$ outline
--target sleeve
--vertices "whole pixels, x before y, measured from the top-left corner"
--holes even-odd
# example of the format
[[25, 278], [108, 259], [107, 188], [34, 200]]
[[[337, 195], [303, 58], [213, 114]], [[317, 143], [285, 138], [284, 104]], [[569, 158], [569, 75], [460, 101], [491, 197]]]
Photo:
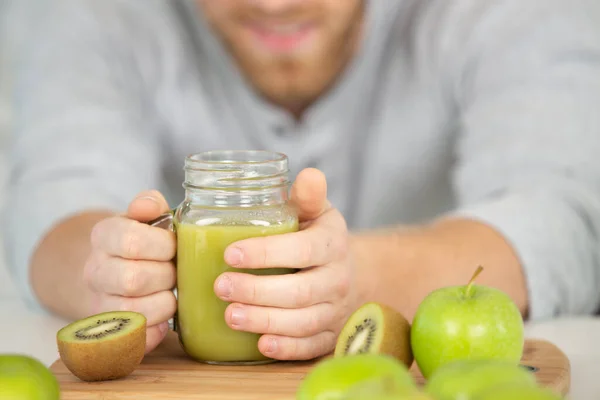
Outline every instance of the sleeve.
[[515, 2], [505, 1], [506, 7], [495, 4], [492, 11], [470, 32], [467, 49], [456, 82], [456, 97], [460, 115], [453, 180], [459, 203], [458, 209], [452, 214], [479, 220], [497, 229], [516, 250], [526, 276], [530, 303], [529, 318], [536, 320], [570, 314], [583, 314], [596, 312], [600, 303], [600, 96], [600, 2], [583, 0], [571, 2], [549, 1]]
[[63, 219], [74, 214], [98, 209], [122, 212], [135, 194], [142, 190], [160, 187], [160, 146], [145, 92], [142, 76], [135, 67], [135, 43], [129, 42], [134, 35], [127, 35], [126, 29], [133, 29], [122, 24], [115, 8], [108, 5], [118, 2], [73, 1], [38, 2], [35, 20], [17, 56], [13, 100], [14, 110], [9, 163], [9, 174], [3, 227], [8, 267], [28, 305], [42, 310], [29, 284], [29, 264], [33, 251], [44, 235]]

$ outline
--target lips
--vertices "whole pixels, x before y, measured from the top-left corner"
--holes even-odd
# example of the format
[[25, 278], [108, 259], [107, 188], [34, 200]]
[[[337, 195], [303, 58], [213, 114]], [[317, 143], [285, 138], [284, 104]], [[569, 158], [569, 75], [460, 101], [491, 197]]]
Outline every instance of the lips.
[[252, 25], [250, 29], [254, 37], [262, 47], [272, 52], [288, 52], [297, 50], [307, 43], [315, 30], [313, 24], [307, 23], [288, 23], [284, 24]]
[[265, 27], [255, 27], [260, 31], [265, 34], [282, 35], [290, 35], [297, 34], [306, 29], [310, 25], [306, 24], [295, 23], [297, 24], [286, 24], [276, 25]]

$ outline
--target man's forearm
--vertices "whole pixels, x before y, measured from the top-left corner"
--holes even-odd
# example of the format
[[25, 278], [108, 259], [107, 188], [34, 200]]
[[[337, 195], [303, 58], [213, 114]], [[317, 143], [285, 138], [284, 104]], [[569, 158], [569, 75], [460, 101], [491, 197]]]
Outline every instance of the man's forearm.
[[506, 292], [515, 302], [525, 317], [528, 301], [525, 279], [519, 261], [511, 247], [498, 233], [489, 227], [475, 221], [465, 220], [447, 220], [423, 227], [354, 234], [351, 238], [351, 248], [357, 264], [359, 286], [363, 300], [384, 302], [403, 312], [411, 321], [420, 302], [429, 292], [442, 286], [467, 284], [478, 265], [482, 265], [485, 271], [478, 277], [477, 283], [493, 286]]
[[60, 223], [43, 239], [32, 257], [31, 268], [31, 282], [33, 290], [43, 306], [52, 312], [69, 319], [76, 319], [86, 316], [90, 310], [91, 292], [83, 282], [82, 277], [83, 268], [91, 249], [90, 244], [90, 232], [95, 224], [108, 216], [114, 215], [107, 212], [94, 212], [74, 216]]

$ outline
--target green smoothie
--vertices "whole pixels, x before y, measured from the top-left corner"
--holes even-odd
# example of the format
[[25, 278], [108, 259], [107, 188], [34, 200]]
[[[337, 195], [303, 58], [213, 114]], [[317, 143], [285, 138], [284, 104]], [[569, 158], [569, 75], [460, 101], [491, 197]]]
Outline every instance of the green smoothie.
[[263, 221], [255, 221], [253, 225], [204, 225], [185, 222], [177, 224], [177, 284], [178, 304], [177, 329], [181, 342], [187, 354], [200, 361], [222, 363], [248, 363], [266, 361], [270, 360], [259, 352], [257, 345], [260, 335], [231, 329], [225, 322], [225, 309], [229, 303], [220, 300], [214, 293], [214, 282], [219, 275], [227, 271], [245, 272], [259, 275], [288, 273], [295, 272], [289, 269], [274, 269], [252, 270], [232, 268], [224, 262], [224, 250], [233, 242], [248, 238], [298, 231], [298, 223], [295, 219], [282, 224], [270, 224]]

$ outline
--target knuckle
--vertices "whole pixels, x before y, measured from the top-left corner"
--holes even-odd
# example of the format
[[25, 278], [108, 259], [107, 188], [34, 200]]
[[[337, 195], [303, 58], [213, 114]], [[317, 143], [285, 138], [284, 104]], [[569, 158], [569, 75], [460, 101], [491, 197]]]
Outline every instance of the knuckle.
[[122, 287], [123, 295], [128, 296], [135, 295], [138, 291], [138, 287], [140, 284], [140, 278], [141, 271], [137, 263], [132, 263], [123, 268], [123, 282]]
[[141, 239], [133, 227], [124, 232], [122, 236], [122, 240], [121, 249], [124, 255], [131, 258], [137, 258], [140, 256], [141, 246]]
[[296, 285], [294, 294], [293, 298], [293, 302], [294, 306], [300, 308], [310, 306], [313, 294], [312, 286], [308, 284], [303, 285]]
[[90, 235], [90, 243], [93, 249], [94, 248], [100, 248], [102, 245], [101, 240], [106, 220], [102, 220], [94, 225], [91, 230]]
[[89, 287], [93, 286], [93, 279], [94, 273], [96, 269], [96, 263], [92, 255], [92, 256], [88, 257], [83, 267], [82, 280], [85, 285]]
[[309, 265], [312, 261], [313, 251], [313, 247], [310, 241], [306, 240], [301, 243], [303, 244], [299, 246], [299, 259], [303, 265]]
[[259, 256], [260, 261], [261, 259], [262, 265], [271, 265], [269, 264], [271, 257], [271, 253], [269, 244], [269, 240], [266, 238], [260, 238], [258, 242], [257, 242], [259, 250], [260, 258]]
[[350, 293], [351, 286], [351, 282], [350, 278], [348, 274], [340, 274], [340, 275], [336, 282], [335, 283], [334, 287], [334, 291], [337, 296], [341, 298], [343, 298], [347, 297]]
[[304, 335], [307, 336], [311, 336], [317, 333], [321, 330], [321, 319], [318, 313], [312, 313], [308, 320], [308, 323], [305, 325], [304, 330]]
[[296, 340], [292, 340], [287, 353], [287, 355], [289, 359], [300, 358], [302, 357], [302, 354], [300, 354], [300, 348], [299, 341], [297, 338]]
[[[257, 286], [257, 284], [255, 281], [250, 284], [250, 292], [249, 299], [251, 303], [256, 304], [260, 302], [260, 291]], [[233, 286], [233, 281], [232, 283], [232, 288]]]
[[273, 316], [271, 311], [267, 311], [265, 317], [265, 322], [264, 333], [275, 333], [275, 325]]
[[285, 240], [275, 237], [262, 237], [257, 239], [253, 244], [259, 250], [256, 252], [260, 255], [256, 259], [261, 261], [263, 266], [279, 266], [282, 262], [285, 263], [286, 261], [288, 245]]

